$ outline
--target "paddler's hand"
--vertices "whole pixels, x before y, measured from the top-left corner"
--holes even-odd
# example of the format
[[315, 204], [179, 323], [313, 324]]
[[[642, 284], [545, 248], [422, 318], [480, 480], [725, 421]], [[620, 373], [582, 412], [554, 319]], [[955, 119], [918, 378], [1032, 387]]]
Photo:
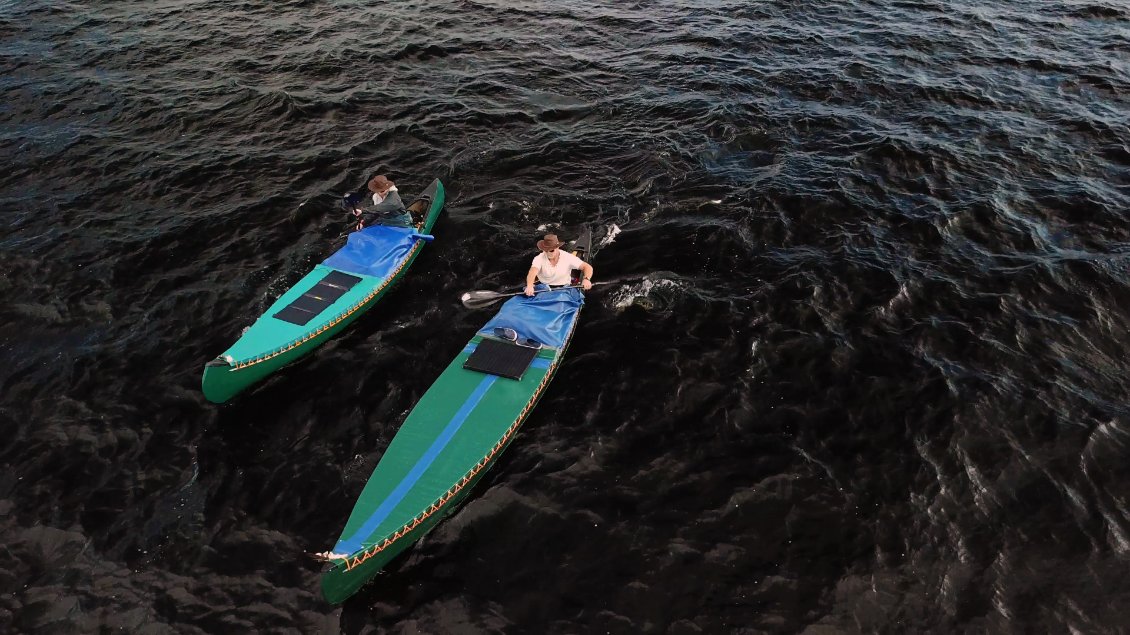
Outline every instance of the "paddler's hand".
[[524, 292], [526, 296], [531, 297], [535, 294], [533, 285], [527, 285], [525, 288]]
[[592, 285], [592, 283], [589, 279], [585, 278], [586, 279], [582, 279], [581, 284], [582, 288], [587, 291], [591, 289]]

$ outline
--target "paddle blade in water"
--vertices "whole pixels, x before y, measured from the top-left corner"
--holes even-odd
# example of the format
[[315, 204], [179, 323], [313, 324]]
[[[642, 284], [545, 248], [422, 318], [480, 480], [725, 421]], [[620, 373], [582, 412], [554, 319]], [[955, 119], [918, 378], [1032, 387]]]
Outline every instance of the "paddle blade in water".
[[464, 306], [470, 309], [484, 308], [493, 304], [504, 298], [510, 297], [516, 294], [504, 294], [492, 291], [485, 290], [467, 292], [462, 295], [461, 300]]

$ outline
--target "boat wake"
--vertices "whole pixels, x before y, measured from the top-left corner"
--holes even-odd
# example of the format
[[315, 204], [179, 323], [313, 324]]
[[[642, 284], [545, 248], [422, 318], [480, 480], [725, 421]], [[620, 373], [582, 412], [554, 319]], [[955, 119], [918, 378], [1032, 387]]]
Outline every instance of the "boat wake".
[[653, 275], [614, 291], [610, 295], [610, 306], [619, 311], [635, 306], [648, 310], [662, 309], [670, 305], [675, 295], [683, 295], [686, 291], [686, 285], [675, 280], [659, 276]]
[[618, 234], [622, 231], [620, 227], [614, 223], [611, 223], [607, 226], [605, 235], [601, 238], [597, 247], [598, 250], [608, 246], [614, 242]]

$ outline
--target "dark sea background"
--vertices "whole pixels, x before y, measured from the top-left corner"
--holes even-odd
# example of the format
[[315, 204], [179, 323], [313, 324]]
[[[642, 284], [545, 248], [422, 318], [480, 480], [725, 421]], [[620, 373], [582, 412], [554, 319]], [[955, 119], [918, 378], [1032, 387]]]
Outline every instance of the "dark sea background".
[[[1130, 6], [1114, 0], [769, 0], [293, 2], [0, 1], [0, 607], [0, 633], [1130, 633]], [[605, 239], [595, 261], [597, 281], [562, 369], [507, 451], [461, 509], [340, 608], [321, 600], [316, 552], [332, 548], [363, 484], [408, 411], [491, 312], [464, 310], [458, 296], [469, 289], [514, 289], [547, 229], [572, 238], [587, 222]], [[199, 392], [201, 371], [282, 293], [343, 243], [347, 227], [337, 199], [382, 171], [409, 197], [439, 176], [449, 195], [432, 242], [399, 287], [330, 344], [224, 406], [207, 403]]]

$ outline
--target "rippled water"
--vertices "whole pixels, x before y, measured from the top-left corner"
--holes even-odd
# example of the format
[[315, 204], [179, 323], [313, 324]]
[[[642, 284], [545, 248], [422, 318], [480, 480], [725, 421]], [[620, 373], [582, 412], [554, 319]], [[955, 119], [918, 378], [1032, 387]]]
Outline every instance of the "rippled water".
[[[0, 175], [0, 434], [0, 630], [8, 632], [283, 632], [1120, 632], [1130, 621], [1130, 390], [1127, 386], [1130, 308], [1130, 9], [1111, 0], [763, 2], [711, 1], [210, 2], [109, 0], [102, 3], [0, 2], [0, 142], [5, 168]], [[463, 310], [461, 292], [517, 285], [545, 227], [573, 236], [582, 223], [620, 231], [597, 256], [597, 279], [619, 281], [592, 293], [566, 364], [515, 442], [465, 506], [342, 608], [321, 601], [312, 553], [332, 546], [366, 478], [407, 412], [488, 314]], [[346, 227], [335, 198], [383, 170], [409, 195], [439, 176], [450, 194], [433, 243], [397, 290], [328, 346], [225, 407], [206, 404], [198, 390], [203, 364], [227, 347], [278, 295], [342, 242]]]

